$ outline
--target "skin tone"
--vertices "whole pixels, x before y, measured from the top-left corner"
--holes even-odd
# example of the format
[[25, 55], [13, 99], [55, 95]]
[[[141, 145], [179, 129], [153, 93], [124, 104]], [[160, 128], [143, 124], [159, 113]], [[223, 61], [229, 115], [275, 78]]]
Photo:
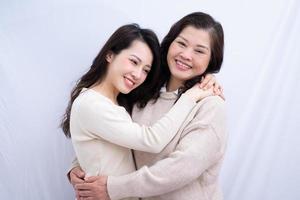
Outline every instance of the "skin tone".
[[189, 27], [184, 28], [175, 40], [171, 44], [168, 51], [167, 60], [171, 74], [170, 81], [168, 82], [167, 89], [168, 91], [176, 90], [183, 85], [185, 81], [192, 78], [196, 76], [204, 73], [209, 63], [211, 54], [210, 45], [210, 38], [209, 33], [203, 30], [196, 28], [192, 26], [187, 26]]
[[132, 42], [129, 48], [123, 50], [118, 54], [114, 54], [111, 52], [107, 54], [106, 59], [108, 63], [108, 69], [107, 74], [105, 78], [101, 83], [91, 88], [107, 97], [113, 102], [117, 105], [117, 97], [120, 92], [126, 94], [133, 90], [144, 82], [151, 68], [153, 57], [150, 49], [144, 42], [137, 40]]
[[[168, 64], [171, 72], [171, 76], [167, 86], [167, 91], [175, 91], [187, 80], [195, 76], [203, 73], [207, 68], [211, 56], [210, 37], [208, 32], [204, 30], [196, 28], [192, 26], [188, 26], [181, 31], [181, 32], [170, 45], [167, 57]], [[75, 190], [77, 199], [84, 200], [109, 200], [107, 189], [107, 176], [95, 176], [84, 179], [85, 174], [80, 167], [74, 167], [70, 173], [71, 182]], [[201, 81], [200, 88], [214, 90], [214, 94], [221, 96], [224, 99], [220, 85], [216, 81], [213, 75], [208, 75]]]

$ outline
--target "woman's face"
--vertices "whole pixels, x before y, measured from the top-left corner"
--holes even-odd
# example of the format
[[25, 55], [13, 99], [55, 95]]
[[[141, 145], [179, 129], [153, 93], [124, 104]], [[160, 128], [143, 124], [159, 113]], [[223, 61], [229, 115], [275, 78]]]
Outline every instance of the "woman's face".
[[129, 48], [122, 50], [119, 54], [115, 54], [111, 53], [107, 54], [106, 59], [108, 63], [108, 70], [107, 74], [105, 78], [106, 83], [110, 84], [111, 87], [114, 92], [118, 93], [120, 92], [126, 94], [133, 90], [144, 82], [149, 72], [150, 72], [153, 59], [152, 53], [148, 45], [143, 42], [138, 40], [134, 40]]
[[167, 58], [168, 65], [171, 73], [171, 79], [182, 84], [187, 80], [192, 78], [205, 72], [208, 66], [211, 56], [210, 36], [208, 32], [202, 29], [198, 29], [192, 26], [188, 26], [184, 28], [171, 44], [168, 51]]

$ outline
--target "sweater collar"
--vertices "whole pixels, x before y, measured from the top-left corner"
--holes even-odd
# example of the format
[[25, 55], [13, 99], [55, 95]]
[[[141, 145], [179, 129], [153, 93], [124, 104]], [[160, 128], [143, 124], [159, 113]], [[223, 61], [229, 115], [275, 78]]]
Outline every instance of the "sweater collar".
[[178, 90], [173, 91], [169, 92], [167, 91], [166, 86], [163, 86], [160, 91], [160, 97], [167, 99], [177, 99], [178, 97]]

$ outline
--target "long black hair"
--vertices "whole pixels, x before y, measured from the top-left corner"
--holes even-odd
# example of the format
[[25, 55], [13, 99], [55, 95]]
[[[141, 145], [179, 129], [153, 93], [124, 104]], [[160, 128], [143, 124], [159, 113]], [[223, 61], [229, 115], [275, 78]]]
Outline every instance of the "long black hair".
[[216, 21], [209, 15], [205, 13], [199, 12], [195, 12], [185, 16], [173, 25], [167, 34], [162, 41], [161, 46], [161, 58], [160, 77], [156, 93], [155, 94], [155, 98], [158, 98], [160, 90], [169, 80], [171, 75], [167, 61], [167, 56], [170, 45], [174, 41], [184, 28], [191, 26], [208, 32], [210, 37], [211, 47], [211, 57], [206, 71], [202, 74], [185, 81], [184, 85], [179, 89], [179, 98], [181, 94], [187, 90], [200, 81], [202, 77], [209, 73], [217, 73], [220, 69], [223, 61], [224, 37], [223, 29], [220, 23]]
[[118, 104], [125, 107], [128, 112], [131, 113], [132, 108], [135, 103], [140, 107], [144, 107], [149, 100], [153, 97], [157, 89], [157, 80], [159, 76], [160, 57], [159, 46], [159, 42], [157, 37], [153, 31], [149, 29], [144, 29], [140, 28], [138, 24], [129, 24], [120, 27], [115, 31], [104, 45], [94, 60], [90, 68], [78, 81], [71, 93], [70, 100], [67, 107], [64, 115], [60, 125], [64, 133], [67, 137], [71, 137], [70, 130], [70, 116], [72, 105], [74, 101], [78, 96], [83, 88], [88, 88], [97, 83], [100, 83], [105, 77], [107, 72], [108, 64], [106, 57], [109, 52], [111, 52], [116, 55], [120, 53], [123, 49], [129, 48], [133, 41], [138, 40], [144, 42], [150, 49], [153, 55], [152, 67], [150, 71], [147, 76], [146, 80], [138, 87], [132, 91], [128, 94], [119, 94], [117, 98]]

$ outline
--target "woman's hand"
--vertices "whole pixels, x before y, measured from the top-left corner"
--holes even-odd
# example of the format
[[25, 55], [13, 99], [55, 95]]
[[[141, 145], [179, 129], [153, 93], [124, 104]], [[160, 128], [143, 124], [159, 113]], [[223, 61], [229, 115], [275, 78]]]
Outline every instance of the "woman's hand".
[[187, 90], [183, 95], [186, 95], [190, 97], [193, 101], [197, 102], [208, 96], [210, 96], [214, 95], [213, 88], [208, 89], [204, 90], [205, 89], [200, 88], [200, 83], [196, 83], [193, 87]]
[[223, 95], [223, 90], [221, 86], [217, 81], [215, 76], [212, 74], [208, 74], [201, 80], [200, 84], [200, 88], [204, 89], [204, 90], [208, 89], [213, 88], [214, 95], [218, 95], [219, 96], [224, 100], [225, 100], [224, 93]]
[[107, 176], [94, 176], [86, 178], [84, 183], [80, 183], [75, 185], [75, 188], [79, 196], [78, 200], [110, 200], [107, 190]]
[[70, 181], [75, 191], [76, 197], [78, 199], [79, 199], [79, 195], [77, 190], [75, 189], [75, 185], [77, 184], [84, 183], [84, 179], [85, 175], [84, 171], [78, 166], [79, 167], [75, 167], [70, 171], [69, 176]]

